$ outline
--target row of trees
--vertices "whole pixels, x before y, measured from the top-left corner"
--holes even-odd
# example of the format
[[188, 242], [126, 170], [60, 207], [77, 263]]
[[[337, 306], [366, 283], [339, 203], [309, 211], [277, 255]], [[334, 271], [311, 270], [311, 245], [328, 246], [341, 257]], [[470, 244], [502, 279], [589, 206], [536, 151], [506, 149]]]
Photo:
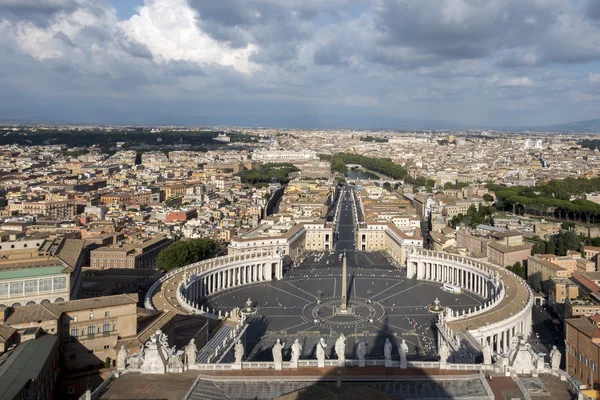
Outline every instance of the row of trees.
[[386, 143], [388, 142], [388, 138], [384, 138], [374, 137], [370, 135], [365, 136], [361, 137], [360, 136], [360, 141], [371, 142]]
[[198, 239], [190, 239], [178, 241], [172, 244], [160, 252], [157, 257], [157, 264], [160, 269], [166, 272], [182, 267], [186, 265], [213, 257], [217, 254], [218, 246], [216, 242], [209, 238], [202, 238]]
[[600, 205], [590, 201], [579, 199], [570, 201], [569, 196], [594, 191], [587, 189], [594, 187], [595, 183], [590, 183], [598, 178], [590, 179], [581, 178], [577, 179], [570, 179], [571, 183], [562, 184], [552, 181], [546, 185], [535, 187], [507, 187], [495, 185], [488, 185], [489, 189], [494, 191], [497, 198], [496, 207], [501, 210], [510, 211], [516, 214], [523, 214], [527, 213], [547, 217], [591, 223], [600, 222]]
[[258, 169], [254, 170], [242, 171], [238, 173], [241, 179], [242, 183], [253, 184], [253, 185], [260, 184], [266, 184], [274, 180], [283, 184], [288, 183], [290, 179], [289, 174], [293, 172], [297, 172], [298, 168], [289, 163], [282, 163], [278, 164], [272, 163], [267, 163], [261, 165]]
[[356, 154], [342, 153], [338, 153], [332, 156], [330, 155], [320, 155], [320, 159], [331, 162], [331, 168], [333, 172], [345, 173], [347, 170], [347, 164], [355, 164], [360, 165], [364, 168], [381, 174], [389, 177], [393, 179], [405, 179], [408, 175], [408, 171], [388, 158], [382, 158], [368, 157]]

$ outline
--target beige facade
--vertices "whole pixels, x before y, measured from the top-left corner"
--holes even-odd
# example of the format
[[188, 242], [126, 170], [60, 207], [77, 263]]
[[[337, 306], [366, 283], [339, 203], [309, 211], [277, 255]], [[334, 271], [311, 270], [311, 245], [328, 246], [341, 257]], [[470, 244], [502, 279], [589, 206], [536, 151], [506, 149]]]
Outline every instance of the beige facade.
[[9, 210], [13, 211], [17, 211], [21, 214], [32, 215], [43, 215], [47, 217], [58, 219], [70, 218], [76, 216], [76, 203], [73, 201], [43, 201], [41, 202], [28, 202], [9, 205]]
[[590, 388], [595, 389], [600, 389], [600, 377], [599, 373], [600, 357], [600, 315], [596, 315], [589, 317], [584, 317], [569, 319], [566, 322], [566, 372], [571, 376], [577, 379]]
[[117, 350], [116, 346], [119, 338], [136, 336], [137, 332], [137, 307], [138, 299], [137, 294], [129, 295], [118, 295], [70, 301], [53, 304], [38, 304], [14, 308], [10, 307], [1, 309], [0, 316], [0, 323], [5, 326], [20, 329], [35, 327], [42, 328], [45, 332], [59, 336], [62, 348], [61, 355], [61, 363], [71, 369], [78, 369], [93, 365], [97, 366], [104, 362], [106, 356], [116, 360]]
[[357, 244], [358, 250], [379, 251], [387, 251], [393, 259], [401, 265], [405, 265], [407, 248], [414, 247], [422, 248], [423, 244], [422, 236], [411, 236], [399, 229], [393, 223], [389, 222], [387, 223], [375, 223], [369, 224], [365, 227], [359, 229], [357, 233], [358, 237]]
[[530, 255], [532, 246], [524, 243], [508, 246], [498, 242], [492, 241], [488, 243], [487, 248], [488, 261], [494, 264], [504, 267], [512, 266], [518, 262], [523, 266], [525, 266]]
[[313, 250], [327, 250], [333, 248], [333, 230], [331, 226], [326, 226], [322, 223], [301, 223], [295, 225], [282, 235], [276, 236], [264, 236], [244, 238], [233, 238], [228, 248], [228, 254], [232, 255], [248, 253], [259, 251], [276, 251], [283, 255], [287, 255], [293, 258], [298, 257], [304, 249]]
[[65, 303], [64, 311], [61, 317], [61, 334], [64, 350], [62, 354], [63, 364], [75, 369], [81, 368], [90, 365], [96, 365], [107, 357], [115, 360], [118, 352], [117, 341], [123, 337], [135, 336], [137, 332], [137, 295], [118, 295], [101, 298], [92, 298]]
[[90, 255], [90, 267], [95, 268], [103, 269], [106, 268], [136, 268], [151, 269], [156, 267], [156, 259], [159, 253], [173, 242], [163, 235], [158, 235], [153, 238], [139, 243], [124, 245], [102, 247], [92, 251]]
[[558, 256], [551, 254], [537, 254], [528, 258], [527, 271], [527, 278], [531, 285], [537, 290], [542, 290], [547, 293], [549, 289], [548, 285], [550, 277], [567, 278], [574, 273], [595, 272], [595, 263], [576, 256]]

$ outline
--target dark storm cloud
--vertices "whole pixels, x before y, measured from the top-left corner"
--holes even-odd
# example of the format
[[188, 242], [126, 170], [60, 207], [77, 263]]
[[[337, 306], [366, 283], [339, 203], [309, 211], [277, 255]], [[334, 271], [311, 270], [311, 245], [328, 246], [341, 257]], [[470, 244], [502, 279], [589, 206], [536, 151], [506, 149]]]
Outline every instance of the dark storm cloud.
[[279, 64], [296, 58], [298, 54], [298, 47], [300, 43], [310, 40], [317, 28], [313, 23], [316, 18], [326, 15], [332, 18], [338, 18], [344, 6], [355, 3], [361, 3], [361, 0], [295, 0], [276, 2], [265, 0], [251, 0], [245, 1], [242, 8], [238, 0], [222, 0], [216, 1], [194, 0], [187, 0], [190, 7], [199, 13], [198, 26], [216, 40], [227, 43], [233, 47], [244, 47], [251, 43], [256, 45], [260, 48], [252, 57], [252, 61], [263, 64]]

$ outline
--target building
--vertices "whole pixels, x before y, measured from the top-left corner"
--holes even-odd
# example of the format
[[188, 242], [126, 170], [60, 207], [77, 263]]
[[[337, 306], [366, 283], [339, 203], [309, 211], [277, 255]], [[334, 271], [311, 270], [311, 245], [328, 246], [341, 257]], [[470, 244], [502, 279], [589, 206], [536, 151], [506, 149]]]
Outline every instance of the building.
[[120, 244], [113, 246], [102, 247], [91, 251], [90, 258], [90, 266], [93, 268], [105, 269], [103, 268], [139, 268], [152, 269], [156, 267], [156, 260], [158, 253], [171, 244], [172, 240], [163, 235], [158, 234], [153, 238], [140, 242], [129, 244]]
[[77, 298], [81, 281], [81, 271], [86, 259], [85, 241], [80, 239], [69, 239], [65, 238], [53, 239], [44, 239], [45, 235], [38, 235], [19, 241], [1, 244], [7, 250], [0, 250], [0, 306], [17, 306], [29, 304], [61, 302]]
[[598, 368], [600, 364], [600, 314], [593, 314], [595, 315], [568, 319], [566, 321], [566, 372], [571, 376], [577, 379], [590, 388], [595, 389], [600, 389], [600, 378]]
[[168, 222], [185, 222], [198, 216], [197, 211], [198, 210], [192, 209], [187, 209], [189, 210], [184, 210], [172, 211], [167, 214], [165, 221]]
[[568, 278], [574, 273], [592, 272], [596, 270], [595, 263], [580, 257], [578, 252], [574, 252], [572, 255], [564, 256], [557, 256], [553, 254], [538, 254], [528, 257], [527, 266], [527, 279], [531, 286], [536, 290], [548, 293], [549, 289], [549, 281], [550, 277]]
[[584, 199], [595, 203], [600, 204], [600, 194], [594, 193], [589, 193], [584, 195]]
[[28, 202], [11, 204], [8, 206], [10, 211], [17, 211], [21, 214], [30, 215], [43, 215], [50, 218], [58, 219], [73, 218], [77, 213], [77, 209], [75, 201], [42, 201], [40, 202]]
[[42, 328], [45, 332], [59, 337], [61, 346], [61, 363], [71, 369], [75, 369], [99, 365], [108, 357], [115, 360], [118, 349], [116, 349], [119, 338], [137, 335], [137, 309], [138, 297], [136, 293], [119, 295], [88, 299], [77, 300], [54, 304], [37, 304], [20, 307], [7, 307], [0, 310], [0, 324], [10, 328], [23, 329], [34, 327]]
[[252, 160], [267, 163], [291, 163], [313, 161], [319, 160], [318, 156], [316, 152], [306, 150], [302, 151], [269, 150], [259, 150], [252, 153]]
[[0, 356], [0, 398], [10, 400], [47, 399], [50, 400], [54, 399], [54, 391], [59, 369], [59, 340], [57, 336], [46, 334], [19, 344], [13, 349]]
[[512, 266], [518, 262], [525, 267], [531, 252], [532, 245], [523, 242], [523, 236], [521, 233], [514, 231], [507, 231], [505, 232], [498, 232], [491, 235], [495, 240], [489, 241], [487, 244], [487, 251], [488, 261], [494, 264], [504, 267]]
[[600, 247], [590, 246], [584, 246], [583, 250], [584, 256], [587, 259], [595, 262], [597, 267], [599, 266], [600, 262], [600, 257], [598, 257], [598, 254], [600, 254]]

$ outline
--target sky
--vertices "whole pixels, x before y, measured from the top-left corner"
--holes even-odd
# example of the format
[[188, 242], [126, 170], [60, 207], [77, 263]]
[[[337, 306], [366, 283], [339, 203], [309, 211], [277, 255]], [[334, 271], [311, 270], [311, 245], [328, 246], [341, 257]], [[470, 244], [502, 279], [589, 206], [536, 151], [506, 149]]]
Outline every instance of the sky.
[[411, 128], [431, 120], [440, 125], [478, 127], [543, 125], [600, 118], [600, 0], [0, 0], [0, 120], [49, 122], [310, 127]]

